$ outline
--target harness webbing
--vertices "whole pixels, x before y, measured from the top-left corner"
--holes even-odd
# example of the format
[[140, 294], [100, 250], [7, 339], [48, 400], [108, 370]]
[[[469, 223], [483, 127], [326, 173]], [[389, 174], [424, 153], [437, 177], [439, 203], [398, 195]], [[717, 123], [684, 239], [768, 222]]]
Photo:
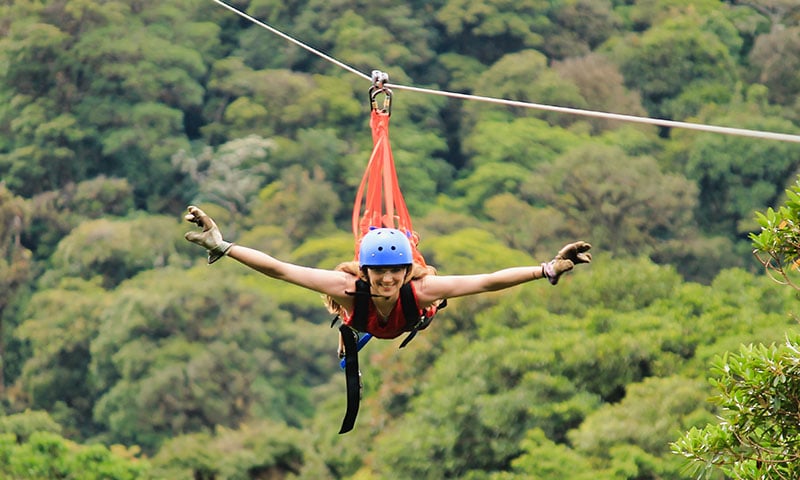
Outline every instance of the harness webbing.
[[[371, 297], [369, 284], [361, 279], [356, 281], [356, 291], [354, 301], [354, 307], [352, 319], [350, 321], [350, 326], [360, 332], [367, 332], [369, 305]], [[416, 302], [411, 285], [407, 283], [401, 287], [399, 296], [405, 319], [405, 330], [410, 331], [416, 326], [420, 319], [419, 308]]]
[[368, 164], [357, 191], [352, 217], [352, 226], [355, 239], [355, 258], [358, 259], [359, 249], [362, 237], [372, 228], [395, 228], [409, 235], [413, 253], [413, 261], [426, 266], [424, 259], [417, 249], [418, 240], [414, 232], [409, 212], [400, 189], [388, 133], [390, 113], [374, 109], [371, 112], [370, 124], [373, 141], [373, 150]]
[[342, 337], [345, 349], [345, 356], [344, 360], [345, 364], [347, 403], [346, 411], [339, 433], [340, 434], [346, 433], [353, 429], [359, 408], [361, 395], [361, 389], [360, 372], [358, 364], [358, 358], [357, 335], [351, 328], [344, 324], [340, 326], [340, 334]]

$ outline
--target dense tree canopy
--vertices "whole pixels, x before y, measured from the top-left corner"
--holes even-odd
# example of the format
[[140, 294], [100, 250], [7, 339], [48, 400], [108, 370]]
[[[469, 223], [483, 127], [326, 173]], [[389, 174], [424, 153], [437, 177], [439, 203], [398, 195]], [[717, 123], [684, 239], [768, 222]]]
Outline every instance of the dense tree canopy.
[[[269, 279], [226, 260], [207, 266], [204, 252], [183, 240], [182, 211], [197, 202], [216, 219], [228, 239], [304, 265], [331, 268], [354, 255], [350, 221], [356, 187], [370, 155], [368, 82], [209, 1], [14, 1], [0, 2], [0, 476], [12, 478], [160, 479], [359, 478], [585, 479], [644, 480], [687, 478], [687, 459], [710, 477], [796, 476], [798, 459], [783, 453], [796, 444], [794, 383], [798, 300], [785, 282], [797, 288], [800, 151], [795, 143], [653, 127], [589, 116], [455, 99], [395, 88], [390, 135], [397, 171], [427, 261], [444, 274], [474, 273], [546, 261], [566, 241], [583, 239], [594, 244], [595, 262], [551, 288], [545, 281], [485, 296], [456, 299], [402, 352], [395, 342], [371, 342], [362, 353], [364, 396], [357, 428], [346, 437], [336, 435], [344, 405], [344, 386], [335, 353], [336, 337], [319, 295]], [[799, 133], [800, 16], [796, 0], [484, 1], [241, 0], [230, 4], [361, 72], [386, 71], [393, 83], [549, 105], [786, 133]]]

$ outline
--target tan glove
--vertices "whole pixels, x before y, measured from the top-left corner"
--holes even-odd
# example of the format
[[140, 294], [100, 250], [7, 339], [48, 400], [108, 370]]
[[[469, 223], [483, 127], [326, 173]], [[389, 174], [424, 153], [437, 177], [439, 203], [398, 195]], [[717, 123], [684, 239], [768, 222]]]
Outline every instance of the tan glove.
[[565, 245], [550, 262], [541, 264], [544, 277], [547, 278], [552, 285], [556, 285], [561, 275], [573, 269], [576, 264], [585, 263], [590, 263], [592, 259], [592, 255], [587, 251], [592, 247], [588, 242], [579, 241]]
[[202, 232], [192, 231], [185, 233], [185, 239], [206, 248], [208, 255], [208, 264], [212, 264], [227, 253], [234, 244], [224, 241], [221, 232], [213, 220], [204, 212], [196, 206], [188, 206], [188, 212], [184, 218], [189, 222], [194, 223], [203, 229]]

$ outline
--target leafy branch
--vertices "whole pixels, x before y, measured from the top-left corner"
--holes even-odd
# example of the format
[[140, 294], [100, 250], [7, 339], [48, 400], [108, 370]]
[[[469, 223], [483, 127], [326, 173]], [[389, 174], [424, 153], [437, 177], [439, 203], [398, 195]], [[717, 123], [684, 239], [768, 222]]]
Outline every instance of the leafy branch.
[[786, 205], [782, 206], [777, 210], [770, 208], [764, 213], [756, 212], [756, 219], [762, 228], [759, 234], [751, 233], [750, 238], [754, 247], [753, 253], [757, 260], [764, 266], [767, 273], [772, 279], [781, 284], [788, 285], [795, 289], [800, 291], [800, 285], [792, 277], [800, 267], [800, 179], [792, 188], [786, 191], [787, 197]]

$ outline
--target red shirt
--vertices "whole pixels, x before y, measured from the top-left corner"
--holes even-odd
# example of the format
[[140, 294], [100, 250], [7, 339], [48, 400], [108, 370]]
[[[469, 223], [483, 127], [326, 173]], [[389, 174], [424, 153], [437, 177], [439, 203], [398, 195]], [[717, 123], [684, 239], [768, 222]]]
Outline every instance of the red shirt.
[[[369, 302], [369, 309], [367, 315], [367, 323], [366, 332], [372, 334], [374, 337], [384, 339], [393, 339], [403, 334], [406, 330], [406, 320], [402, 306], [402, 302], [398, 299], [385, 321], [381, 321], [377, 309], [372, 301]], [[349, 316], [343, 318], [343, 323], [350, 325], [352, 320], [352, 311]], [[415, 302], [418, 306], [416, 299], [416, 294], [413, 283], [411, 283], [411, 289], [414, 296]]]

